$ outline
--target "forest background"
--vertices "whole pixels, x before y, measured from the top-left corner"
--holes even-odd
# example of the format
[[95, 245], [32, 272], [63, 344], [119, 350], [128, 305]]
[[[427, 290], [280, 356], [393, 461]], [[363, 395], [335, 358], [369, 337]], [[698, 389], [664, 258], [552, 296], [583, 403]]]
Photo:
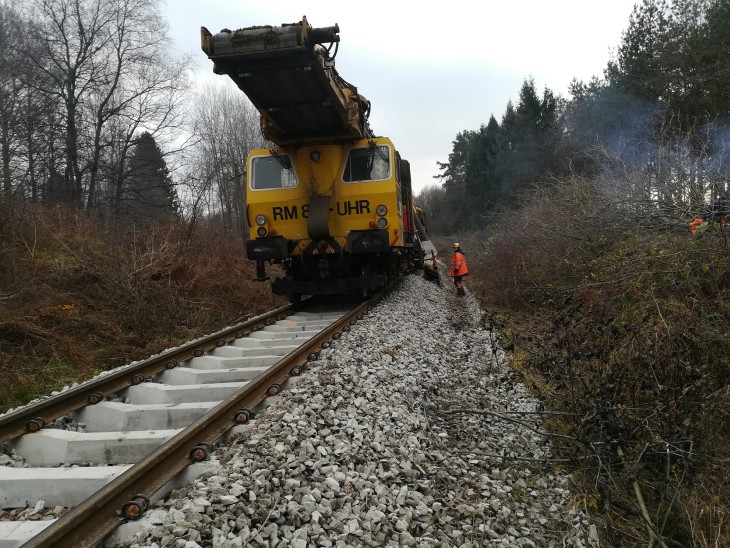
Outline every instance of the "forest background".
[[[502, 115], [458, 133], [436, 183], [419, 193], [418, 203], [428, 214], [430, 231], [446, 254], [453, 240], [461, 241], [472, 271], [466, 285], [479, 298], [521, 378], [557, 415], [547, 415], [557, 454], [570, 458], [578, 503], [597, 521], [608, 546], [730, 546], [728, 466], [730, 334], [730, 258], [727, 245], [730, 166], [730, 0], [645, 0], [634, 11], [613, 57], [600, 77], [571, 84], [569, 98], [536, 88], [529, 75]], [[156, 0], [30, 0], [21, 6], [0, 2], [0, 148], [2, 171], [0, 228], [0, 409], [21, 404], [40, 394], [221, 327], [277, 304], [266, 288], [251, 283], [252, 269], [241, 253], [245, 200], [240, 183], [248, 150], [262, 146], [257, 114], [242, 94], [219, 85], [193, 91], [187, 58], [173, 55]]]

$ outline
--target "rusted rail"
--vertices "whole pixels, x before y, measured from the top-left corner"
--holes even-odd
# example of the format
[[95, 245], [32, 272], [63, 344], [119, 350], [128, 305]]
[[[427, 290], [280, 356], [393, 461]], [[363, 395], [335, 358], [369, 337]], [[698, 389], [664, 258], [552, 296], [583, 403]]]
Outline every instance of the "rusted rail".
[[149, 377], [175, 367], [183, 362], [229, 342], [282, 318], [293, 309], [292, 305], [286, 305], [245, 322], [127, 367], [116, 372], [93, 380], [49, 398], [25, 407], [15, 412], [0, 417], [0, 442], [8, 441], [29, 432], [35, 432], [51, 421], [88, 405], [99, 403], [106, 396], [142, 382]]
[[58, 547], [94, 547], [126, 520], [135, 519], [144, 513], [151, 497], [191, 463], [205, 458], [212, 445], [231, 428], [248, 420], [251, 410], [267, 397], [277, 395], [287, 377], [298, 375], [307, 362], [317, 358], [319, 349], [325, 347], [354, 321], [361, 319], [364, 312], [384, 295], [385, 290], [359, 306], [254, 379], [203, 416], [90, 497], [25, 544], [23, 548]]

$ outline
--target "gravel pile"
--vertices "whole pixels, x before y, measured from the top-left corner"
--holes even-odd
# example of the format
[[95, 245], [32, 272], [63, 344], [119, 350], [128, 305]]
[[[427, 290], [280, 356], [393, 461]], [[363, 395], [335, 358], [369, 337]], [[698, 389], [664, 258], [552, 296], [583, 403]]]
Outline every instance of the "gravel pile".
[[401, 286], [320, 356], [294, 386], [284, 391], [278, 402], [258, 415], [251, 428], [216, 453], [222, 465], [218, 471], [154, 504], [146, 519], [148, 527], [136, 537], [117, 546], [241, 547], [374, 546], [507, 546], [512, 547], [597, 546], [596, 530], [581, 512], [571, 508], [567, 479], [554, 471], [545, 460], [551, 457], [550, 441], [542, 435], [533, 415], [519, 415], [519, 423], [505, 418], [505, 411], [534, 411], [540, 408], [506, 366], [494, 334], [485, 329], [478, 306], [472, 297], [457, 298], [452, 286], [442, 288], [412, 275]]

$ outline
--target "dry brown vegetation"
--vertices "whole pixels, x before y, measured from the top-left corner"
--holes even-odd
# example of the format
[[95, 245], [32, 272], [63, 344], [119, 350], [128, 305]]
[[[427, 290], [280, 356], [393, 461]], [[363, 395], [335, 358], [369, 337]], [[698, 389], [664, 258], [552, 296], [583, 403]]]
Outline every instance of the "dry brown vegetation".
[[577, 179], [543, 192], [518, 212], [496, 218], [487, 230], [460, 237], [472, 272], [466, 285], [477, 294], [504, 337], [503, 342], [526, 383], [543, 398], [550, 409], [575, 413], [570, 420], [550, 423], [552, 429], [572, 436], [575, 441], [557, 448], [574, 458], [580, 504], [605, 524], [605, 541], [614, 546], [730, 546], [730, 487], [727, 472], [730, 461], [730, 385], [730, 226], [712, 222], [706, 233], [691, 235], [686, 220], [678, 216], [671, 222], [647, 222], [647, 216], [609, 203], [593, 184]]
[[283, 303], [272, 296], [268, 284], [255, 284], [250, 262], [245, 259], [242, 241], [211, 224], [196, 227], [193, 232], [181, 222], [142, 228], [117, 228], [90, 212], [61, 207], [47, 208], [25, 205], [5, 206], [0, 210], [0, 369], [4, 381], [0, 387], [0, 410], [27, 402], [32, 398], [102, 371], [139, 359], [219, 329]]

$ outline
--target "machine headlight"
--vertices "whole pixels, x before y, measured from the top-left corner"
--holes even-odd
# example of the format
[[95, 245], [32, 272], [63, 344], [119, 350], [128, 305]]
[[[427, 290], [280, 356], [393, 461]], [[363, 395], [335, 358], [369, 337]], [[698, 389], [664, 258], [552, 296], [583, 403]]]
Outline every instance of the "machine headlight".
[[267, 234], [267, 229], [264, 227], [259, 227], [257, 230], [257, 235], [260, 237], [265, 237]]
[[255, 217], [255, 221], [257, 225], [261, 226], [265, 225], [267, 220], [265, 215], [261, 214], [260, 214]]
[[376, 211], [377, 215], [382, 216], [380, 217], [387, 215], [388, 211], [388, 209], [385, 205], [381, 204], [377, 206]]
[[386, 218], [382, 217], [377, 220], [376, 224], [379, 229], [383, 229], [387, 228], [388, 224], [388, 222]]

